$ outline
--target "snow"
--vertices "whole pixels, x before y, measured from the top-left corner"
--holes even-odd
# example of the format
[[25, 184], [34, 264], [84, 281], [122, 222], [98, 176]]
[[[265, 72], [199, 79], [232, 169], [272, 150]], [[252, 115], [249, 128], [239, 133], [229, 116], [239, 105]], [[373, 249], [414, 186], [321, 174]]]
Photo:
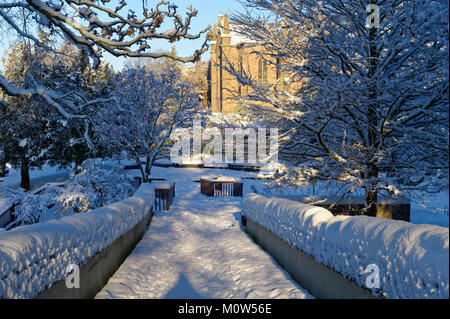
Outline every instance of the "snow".
[[[200, 194], [200, 184], [192, 181], [197, 181], [206, 173], [215, 174], [216, 170], [188, 169], [164, 169], [155, 167], [152, 171], [153, 175], [164, 177], [176, 182], [177, 192], [174, 203], [169, 212], [157, 212], [145, 236], [96, 298], [179, 298], [183, 299], [220, 298], [228, 299], [243, 298], [312, 298], [309, 294], [295, 283], [276, 263], [266, 252], [253, 242], [240, 226], [241, 198], [210, 198]], [[229, 171], [231, 177], [245, 177], [246, 173]]]
[[28, 140], [26, 139], [22, 139], [19, 144], [19, 146], [23, 148], [27, 146], [28, 142]]
[[158, 183], [154, 183], [154, 188], [160, 190], [170, 189], [171, 185], [170, 183], [166, 183], [156, 182]]
[[43, 187], [38, 189], [23, 197], [13, 213], [14, 221], [5, 228], [9, 229], [26, 224], [41, 223], [78, 213], [84, 213], [122, 200], [131, 196], [135, 193], [137, 187], [133, 186], [133, 179], [112, 163], [108, 163], [104, 164], [95, 160], [87, 160], [79, 167], [80, 171], [76, 176], [72, 173], [69, 179], [64, 183], [48, 183]]
[[0, 233], [0, 298], [32, 298], [51, 284], [65, 278], [65, 268], [72, 264], [82, 265], [88, 259], [112, 243], [142, 220], [154, 202], [154, 190], [151, 185], [143, 184], [132, 198], [86, 213], [78, 214], [40, 224], [19, 227], [10, 231]]
[[[152, 167], [152, 176], [176, 183], [177, 197], [169, 212], [156, 213], [148, 233], [98, 297], [103, 298], [129, 297], [136, 298], [297, 298], [311, 297], [299, 287], [282, 269], [240, 229], [239, 223], [242, 206], [247, 214], [254, 213], [268, 229], [282, 231], [280, 237], [293, 245], [299, 245], [317, 259], [363, 285], [365, 277], [360, 274], [368, 264], [376, 263], [380, 267], [383, 290], [388, 298], [448, 297], [448, 228], [360, 217], [333, 217], [325, 209], [317, 208], [299, 213], [300, 203], [283, 204], [283, 216], [279, 210], [270, 215], [267, 210], [274, 205], [263, 201], [252, 201], [250, 211], [247, 202], [251, 195], [241, 203], [241, 198], [209, 198], [199, 194], [200, 186], [198, 182], [204, 176], [238, 180], [244, 184], [243, 195], [267, 190], [263, 180], [252, 180], [260, 173], [218, 169]], [[142, 207], [153, 202], [153, 192], [146, 190], [145, 185], [139, 190], [147, 195], [137, 194], [132, 199], [84, 214], [78, 214], [42, 224], [21, 227], [8, 232], [0, 232], [0, 298], [30, 298], [51, 283], [63, 278], [65, 267], [72, 263], [80, 264], [113, 241], [141, 219]], [[416, 208], [413, 203], [412, 216], [421, 217], [411, 221], [431, 223], [441, 215], [428, 213], [424, 210], [422, 215], [415, 214]], [[437, 198], [434, 207], [443, 207], [449, 191]], [[293, 195], [298, 194], [298, 189], [272, 191]], [[139, 169], [127, 173], [140, 176]], [[45, 176], [48, 170], [34, 172]], [[122, 214], [127, 210], [133, 210], [134, 214]], [[271, 203], [277, 202], [283, 199], [270, 199]], [[105, 168], [109, 162], [101, 162]], [[2, 202], [8, 196], [1, 195]]]
[[[69, 169], [62, 169], [46, 164], [40, 169], [34, 169], [30, 170], [30, 178], [32, 186], [32, 190], [36, 189], [45, 184], [49, 182], [61, 182], [66, 180], [69, 176]], [[17, 170], [8, 165], [9, 173], [5, 178], [2, 178], [3, 182], [0, 185], [6, 186], [17, 190], [19, 189], [20, 181], [20, 170], [21, 169]]]
[[[255, 183], [252, 187], [252, 192], [267, 196], [281, 197], [310, 204], [317, 202], [329, 204], [338, 201], [343, 204], [356, 203], [364, 203], [364, 191], [360, 189], [356, 190], [356, 195], [341, 197], [337, 195], [339, 190], [342, 186], [336, 182], [324, 182], [318, 181], [315, 185], [296, 186], [285, 188], [279, 187], [269, 188], [262, 183]], [[414, 224], [428, 224], [449, 228], [449, 189], [443, 189], [440, 193], [433, 195], [422, 192], [416, 192], [412, 194], [386, 199], [380, 196], [379, 203], [388, 202], [393, 202], [397, 204], [407, 203], [409, 197], [411, 206], [410, 217], [410, 222]]]
[[374, 294], [381, 294], [387, 298], [449, 298], [449, 229], [443, 227], [428, 225], [415, 225], [407, 222], [361, 216], [334, 216], [324, 208], [316, 207], [281, 198], [270, 198], [255, 194], [250, 194], [245, 197], [243, 205], [243, 214], [268, 229], [291, 245], [298, 248], [322, 263], [351, 279], [363, 287], [367, 278], [363, 273], [367, 266], [375, 264], [379, 267], [381, 290], [373, 290]]
[[443, 227], [449, 227], [449, 217], [448, 213], [438, 212], [433, 212], [428, 209], [419, 208], [413, 209], [412, 207], [411, 216], [411, 223], [416, 224], [426, 224], [435, 225]]
[[14, 204], [14, 200], [11, 198], [0, 198], [0, 213], [2, 213], [10, 208]]
[[240, 178], [235, 177], [231, 177], [220, 175], [221, 176], [216, 176], [209, 174], [211, 175], [204, 176], [203, 175], [201, 179], [211, 182], [215, 181], [216, 182], [239, 182], [240, 180]]
[[434, 196], [428, 196], [420, 194], [423, 199], [422, 201], [413, 201], [411, 204], [411, 223], [418, 224], [431, 224], [449, 228], [449, 191], [448, 189]]
[[20, 199], [22, 195], [8, 188], [4, 187], [0, 184], [0, 214], [11, 208], [12, 205], [17, 203]]

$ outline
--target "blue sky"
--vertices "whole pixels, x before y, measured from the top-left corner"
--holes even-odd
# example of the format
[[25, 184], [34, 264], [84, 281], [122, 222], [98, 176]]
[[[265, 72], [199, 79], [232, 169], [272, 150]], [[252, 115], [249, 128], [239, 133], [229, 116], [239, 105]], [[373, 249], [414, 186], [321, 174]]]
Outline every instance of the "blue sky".
[[[196, 33], [203, 29], [208, 25], [212, 25], [217, 22], [218, 15], [242, 10], [242, 5], [236, 0], [224, 0], [220, 1], [216, 0], [172, 0], [171, 2], [179, 6], [178, 12], [184, 16], [185, 8], [190, 5], [199, 11], [197, 17], [192, 20], [191, 29], [192, 27], [192, 33]], [[180, 41], [174, 44], [176, 47], [178, 54], [182, 56], [189, 56], [203, 44], [204, 38], [198, 40]], [[119, 70], [121, 69], [126, 58], [117, 58], [105, 55], [106, 60], [112, 64], [115, 70]], [[154, 41], [150, 44], [152, 45], [152, 50], [170, 50], [172, 44], [165, 41]], [[141, 7], [141, 0], [128, 1], [129, 4], [133, 2], [132, 6]], [[209, 60], [211, 55], [207, 52], [202, 56], [202, 60]], [[149, 7], [156, 1], [149, 0], [148, 3]]]

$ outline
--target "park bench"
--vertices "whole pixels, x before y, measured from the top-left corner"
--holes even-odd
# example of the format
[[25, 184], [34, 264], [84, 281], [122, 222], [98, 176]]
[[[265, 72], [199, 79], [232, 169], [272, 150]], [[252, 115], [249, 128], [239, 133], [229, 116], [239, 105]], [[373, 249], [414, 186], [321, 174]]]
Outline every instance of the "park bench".
[[221, 177], [223, 178], [203, 178], [200, 180], [201, 188], [201, 194], [212, 197], [243, 197], [243, 183], [239, 182], [232, 178]]
[[175, 196], [175, 182], [166, 182], [162, 183], [155, 183], [155, 211], [168, 211], [173, 202], [173, 200]]
[[17, 204], [15, 203], [12, 204], [6, 209], [0, 212], [0, 227], [4, 227], [8, 225], [9, 223], [13, 221], [13, 214], [15, 210], [15, 208]]

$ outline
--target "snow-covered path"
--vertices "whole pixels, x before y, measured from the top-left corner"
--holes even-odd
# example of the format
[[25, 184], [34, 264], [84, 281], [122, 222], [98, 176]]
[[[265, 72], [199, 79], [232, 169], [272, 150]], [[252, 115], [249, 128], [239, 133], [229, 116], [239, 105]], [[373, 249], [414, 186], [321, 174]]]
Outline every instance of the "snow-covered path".
[[178, 298], [182, 299], [223, 298], [312, 298], [309, 294], [295, 283], [276, 263], [269, 255], [253, 242], [250, 238], [240, 227], [241, 199], [211, 199], [200, 194], [200, 184], [189, 181], [176, 181], [177, 197], [170, 211], [156, 214], [146, 235], [96, 298]]

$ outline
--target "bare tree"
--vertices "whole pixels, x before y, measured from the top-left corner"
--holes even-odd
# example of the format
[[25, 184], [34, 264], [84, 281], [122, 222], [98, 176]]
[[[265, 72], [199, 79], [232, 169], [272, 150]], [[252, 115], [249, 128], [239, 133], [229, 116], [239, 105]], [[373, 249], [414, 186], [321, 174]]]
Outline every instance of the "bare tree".
[[[181, 81], [176, 69], [168, 69], [161, 73], [155, 73], [144, 68], [127, 70], [117, 75], [115, 89], [113, 93], [117, 98], [117, 103], [110, 103], [100, 109], [94, 118], [98, 143], [108, 149], [113, 154], [123, 154], [134, 159], [139, 166], [144, 183], [148, 181], [154, 162], [159, 159], [168, 157], [169, 150], [172, 144], [170, 138], [173, 130], [181, 125], [186, 125], [189, 119], [200, 109], [198, 97], [190, 83]], [[145, 164], [140, 159], [146, 157]]]

